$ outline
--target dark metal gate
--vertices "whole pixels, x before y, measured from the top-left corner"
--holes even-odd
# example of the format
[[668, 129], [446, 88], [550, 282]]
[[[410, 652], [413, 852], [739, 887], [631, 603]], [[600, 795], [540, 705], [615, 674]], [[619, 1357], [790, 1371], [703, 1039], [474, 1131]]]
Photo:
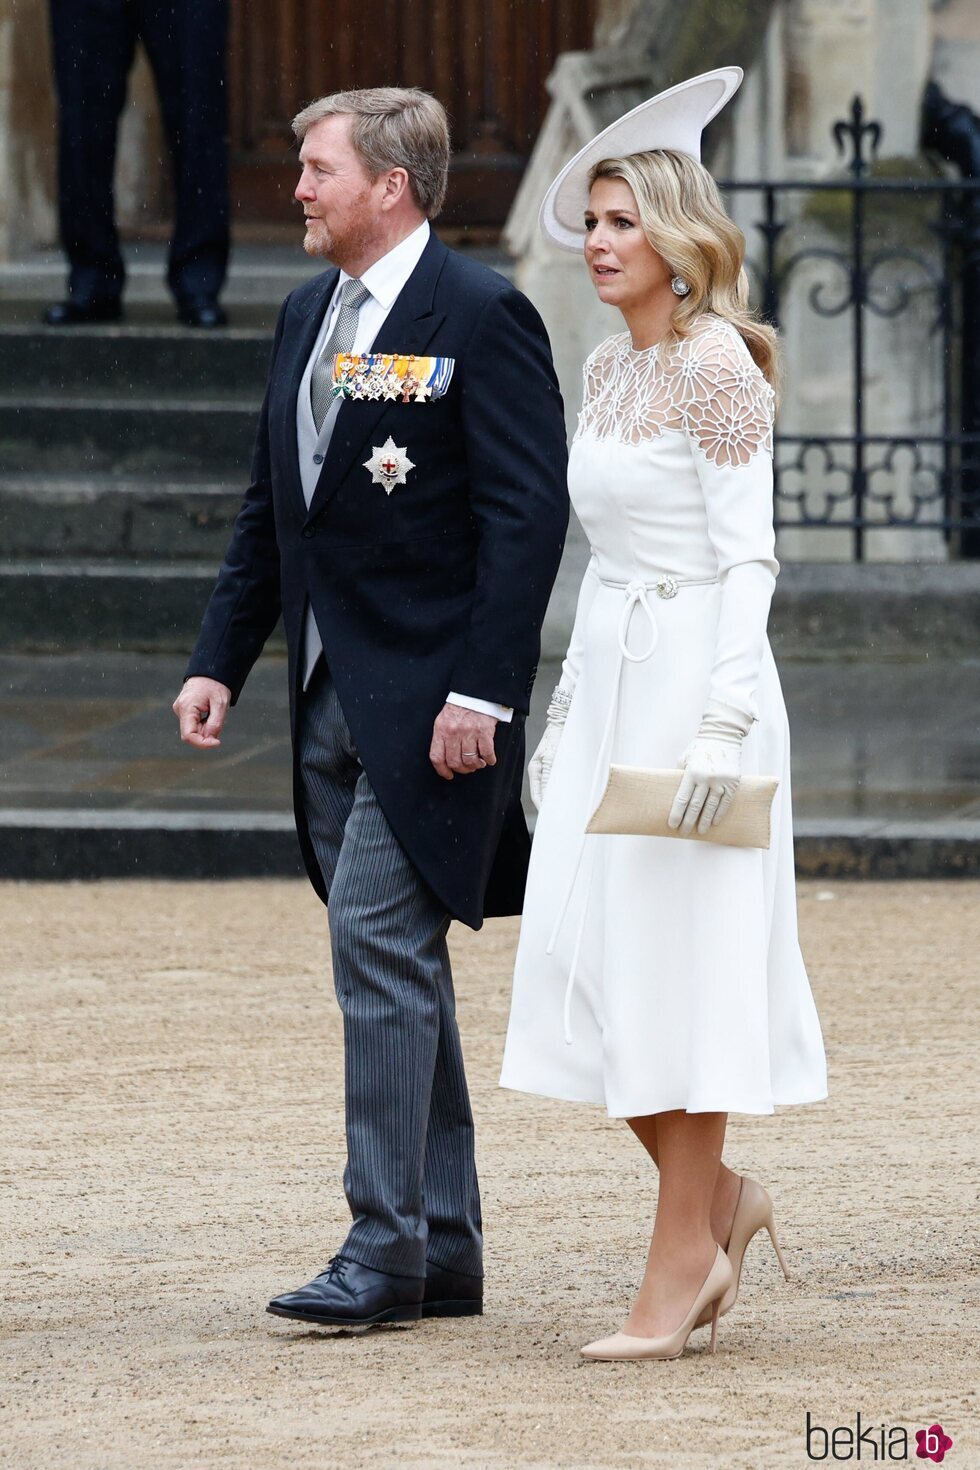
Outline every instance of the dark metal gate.
[[[794, 333], [801, 331], [801, 308], [822, 319], [842, 318], [847, 324], [850, 381], [848, 422], [829, 424], [818, 432], [794, 432], [793, 425], [776, 424], [776, 522], [781, 528], [847, 530], [854, 558], [863, 560], [869, 531], [900, 528], [938, 532], [964, 554], [975, 554], [980, 532], [980, 429], [974, 411], [980, 371], [980, 343], [972, 342], [977, 313], [968, 293], [980, 284], [980, 179], [951, 179], [936, 172], [920, 177], [884, 177], [871, 172], [882, 134], [880, 124], [866, 119], [862, 100], [854, 98], [849, 117], [834, 126], [839, 153], [846, 156], [847, 177], [816, 181], [734, 181], [721, 184], [734, 210], [740, 207], [737, 196], [759, 195], [762, 216], [749, 227], [748, 269], [761, 313], [778, 327], [789, 296], [795, 292]], [[898, 318], [915, 307], [922, 314], [925, 297], [929, 308], [922, 349], [939, 356], [929, 431], [877, 432], [869, 411], [868, 333], [873, 318]], [[801, 202], [819, 221], [833, 220], [837, 241], [809, 244], [800, 228]], [[807, 271], [824, 275], [800, 291], [800, 277]], [[896, 495], [895, 475], [900, 465], [906, 492]]]

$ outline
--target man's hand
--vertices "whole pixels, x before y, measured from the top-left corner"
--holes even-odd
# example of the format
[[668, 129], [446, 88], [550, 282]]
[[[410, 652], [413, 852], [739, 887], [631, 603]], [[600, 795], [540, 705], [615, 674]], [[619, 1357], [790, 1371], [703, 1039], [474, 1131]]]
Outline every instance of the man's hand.
[[231, 689], [219, 682], [206, 677], [194, 676], [186, 681], [172, 708], [180, 723], [180, 736], [183, 741], [202, 748], [209, 748], [220, 745], [219, 737], [231, 700]]
[[437, 774], [445, 780], [453, 780], [454, 774], [467, 774], [495, 765], [494, 734], [497, 722], [495, 718], [448, 702], [435, 720], [429, 758]]

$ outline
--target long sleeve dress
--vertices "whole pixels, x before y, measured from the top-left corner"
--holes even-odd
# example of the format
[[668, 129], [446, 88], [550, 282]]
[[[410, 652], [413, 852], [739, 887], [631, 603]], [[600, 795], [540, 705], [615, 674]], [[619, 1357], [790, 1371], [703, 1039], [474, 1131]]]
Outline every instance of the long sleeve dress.
[[[828, 1095], [821, 1030], [797, 936], [787, 716], [765, 628], [776, 574], [772, 509], [772, 391], [731, 323], [705, 313], [687, 338], [664, 349], [633, 350], [628, 332], [602, 342], [585, 364], [585, 397], [569, 461], [570, 496], [591, 545], [562, 682], [575, 690], [537, 820], [500, 1085], [550, 1097], [603, 1104], [613, 1118], [647, 1115], [666, 1110], [772, 1113], [774, 1105], [813, 1102]], [[697, 731], [708, 700], [738, 711], [751, 725], [742, 747], [742, 773], [778, 777], [769, 850], [738, 848], [676, 838], [584, 833], [613, 762], [672, 769]]]

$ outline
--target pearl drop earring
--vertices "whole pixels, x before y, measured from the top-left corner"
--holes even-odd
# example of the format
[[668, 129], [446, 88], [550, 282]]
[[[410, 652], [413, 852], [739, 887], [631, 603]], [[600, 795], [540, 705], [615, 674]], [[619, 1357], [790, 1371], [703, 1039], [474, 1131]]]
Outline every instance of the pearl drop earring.
[[677, 296], [682, 297], [689, 294], [691, 287], [681, 276], [675, 275], [671, 281], [671, 289]]

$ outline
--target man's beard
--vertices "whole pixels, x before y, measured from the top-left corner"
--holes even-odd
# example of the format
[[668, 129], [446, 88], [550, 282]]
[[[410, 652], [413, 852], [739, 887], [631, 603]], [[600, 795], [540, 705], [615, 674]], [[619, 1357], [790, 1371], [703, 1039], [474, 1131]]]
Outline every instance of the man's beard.
[[322, 258], [343, 269], [346, 263], [355, 262], [370, 252], [369, 248], [374, 238], [375, 230], [367, 208], [368, 198], [366, 192], [352, 201], [351, 211], [343, 231], [331, 233], [324, 221], [318, 217], [309, 217], [303, 244], [305, 252], [313, 257]]
[[308, 217], [306, 231], [303, 243], [304, 250], [308, 255], [329, 260], [332, 258], [333, 240], [323, 221], [317, 218]]

